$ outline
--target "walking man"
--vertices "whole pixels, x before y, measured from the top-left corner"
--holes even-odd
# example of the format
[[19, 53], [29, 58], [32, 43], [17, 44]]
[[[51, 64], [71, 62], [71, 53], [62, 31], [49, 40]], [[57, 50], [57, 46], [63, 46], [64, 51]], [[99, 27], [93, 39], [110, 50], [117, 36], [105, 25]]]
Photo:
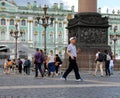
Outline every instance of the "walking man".
[[43, 77], [43, 73], [41, 67], [42, 64], [44, 59], [41, 53], [37, 47], [36, 52], [34, 56], [35, 69], [35, 76], [37, 79], [38, 75], [38, 69], [40, 72], [42, 77]]
[[75, 47], [76, 41], [76, 37], [71, 37], [70, 39], [70, 43], [67, 48], [67, 53], [69, 57], [69, 67], [68, 68], [63, 75], [61, 79], [63, 80], [67, 80], [66, 79], [69, 73], [70, 73], [73, 69], [75, 74], [76, 80], [77, 81], [83, 81], [83, 80], [80, 76], [78, 66], [76, 62], [77, 54], [76, 45]]
[[110, 66], [109, 68], [111, 58], [109, 54], [108, 50], [103, 51], [105, 52], [106, 59], [105, 60], [105, 68], [106, 76], [110, 76]]

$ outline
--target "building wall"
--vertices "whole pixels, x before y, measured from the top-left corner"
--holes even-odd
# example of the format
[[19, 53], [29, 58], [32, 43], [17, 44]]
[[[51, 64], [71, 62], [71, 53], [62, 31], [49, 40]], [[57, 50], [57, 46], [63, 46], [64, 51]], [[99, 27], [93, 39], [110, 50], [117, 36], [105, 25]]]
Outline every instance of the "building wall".
[[108, 19], [110, 27], [108, 29], [108, 45], [110, 45], [113, 53], [114, 55], [114, 42], [110, 37], [110, 35], [116, 35], [117, 34], [118, 35], [117, 40], [115, 46], [116, 44], [115, 48], [115, 52], [117, 60], [118, 59], [120, 59], [120, 13], [119, 9], [116, 13], [114, 9], [111, 14], [111, 11], [110, 13], [108, 9], [106, 9], [106, 13], [101, 13], [100, 7], [98, 11], [103, 17], [108, 17]]
[[[27, 5], [22, 7], [18, 5], [12, 4], [11, 2], [7, 1], [0, 1], [0, 39], [0, 44], [14, 44], [14, 38], [10, 36], [10, 32], [11, 30], [15, 31], [15, 25], [17, 22], [18, 26], [18, 30], [24, 32], [24, 36], [18, 39], [18, 43], [22, 43], [26, 44], [29, 48], [37, 48], [44, 49], [44, 29], [42, 25], [37, 24], [36, 16], [37, 18], [38, 14], [42, 19], [44, 12], [42, 8], [37, 6], [38, 5], [30, 4], [29, 2], [29, 6]], [[59, 53], [63, 58], [64, 56], [64, 50], [67, 45], [68, 41], [67, 37], [68, 33], [65, 27], [67, 26], [67, 18], [72, 18], [73, 13], [74, 15], [73, 6], [71, 10], [65, 10], [63, 4], [59, 4], [61, 5], [59, 9], [58, 7], [57, 8], [55, 7], [59, 5], [55, 3], [52, 7], [48, 9], [48, 13], [47, 14], [54, 17], [54, 21], [53, 25], [48, 26], [46, 33], [47, 33], [47, 52], [48, 54], [50, 50], [54, 50], [55, 53]], [[41, 20], [40, 22], [42, 23]], [[32, 6], [33, 5], [35, 6]]]

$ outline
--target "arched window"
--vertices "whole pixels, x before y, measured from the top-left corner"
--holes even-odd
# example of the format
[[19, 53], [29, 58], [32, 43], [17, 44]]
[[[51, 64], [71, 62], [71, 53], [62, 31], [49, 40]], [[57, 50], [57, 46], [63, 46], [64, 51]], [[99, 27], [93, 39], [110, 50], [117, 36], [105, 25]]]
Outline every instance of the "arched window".
[[22, 26], [25, 26], [26, 25], [26, 21], [24, 20], [22, 20], [21, 23]]
[[10, 19], [10, 25], [14, 25], [14, 19]]
[[38, 22], [36, 20], [34, 23], [34, 26], [38, 26]]
[[6, 20], [5, 19], [1, 19], [1, 25], [6, 25]]
[[53, 26], [53, 24], [50, 24], [51, 29]]
[[3, 31], [1, 31], [0, 38], [1, 41], [5, 41], [5, 32]]

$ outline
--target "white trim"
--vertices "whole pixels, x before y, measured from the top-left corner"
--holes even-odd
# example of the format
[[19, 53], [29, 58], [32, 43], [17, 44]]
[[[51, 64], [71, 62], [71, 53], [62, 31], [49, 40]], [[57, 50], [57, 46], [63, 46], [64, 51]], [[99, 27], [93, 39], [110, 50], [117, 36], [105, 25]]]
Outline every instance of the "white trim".
[[6, 36], [6, 40], [10, 40], [10, 32], [9, 27], [10, 21], [8, 21], [6, 22], [7, 28], [6, 34], [7, 32]]
[[29, 25], [29, 21], [28, 24], [28, 42], [30, 38], [29, 39], [30, 30]]
[[33, 22], [31, 22], [31, 41], [33, 41]]

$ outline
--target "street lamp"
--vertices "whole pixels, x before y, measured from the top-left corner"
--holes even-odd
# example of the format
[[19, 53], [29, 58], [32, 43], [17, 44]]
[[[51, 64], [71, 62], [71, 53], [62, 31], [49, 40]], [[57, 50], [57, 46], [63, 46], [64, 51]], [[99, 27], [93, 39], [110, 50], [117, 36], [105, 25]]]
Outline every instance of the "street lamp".
[[[15, 25], [16, 30], [14, 31], [12, 30], [10, 32], [11, 37], [15, 38], [15, 45], [16, 45], [16, 47], [15, 47], [15, 59], [17, 59], [17, 40], [18, 40], [18, 38], [19, 38], [23, 36], [23, 32], [21, 31], [20, 32], [18, 31], [18, 24], [17, 23]], [[19, 34], [20, 33], [20, 34]]]
[[[116, 31], [117, 29], [115, 25], [114, 30], [114, 34], [110, 34], [110, 39], [113, 40], [114, 44], [114, 59], [116, 56], [116, 43], [118, 39], [119, 41], [120, 37], [120, 34], [117, 34]], [[115, 29], [116, 29], [116, 30], [115, 31]]]
[[[48, 8], [45, 4], [43, 8], [44, 14], [42, 18], [39, 16], [36, 17], [37, 21], [38, 24], [43, 26], [44, 28], [44, 48], [45, 54], [47, 50], [46, 45], [46, 30], [48, 26], [53, 24], [53, 20], [54, 20], [53, 16], [49, 17], [51, 16], [48, 16], [47, 12]], [[42, 24], [40, 21], [41, 18]], [[50, 19], [50, 24], [49, 22]]]

